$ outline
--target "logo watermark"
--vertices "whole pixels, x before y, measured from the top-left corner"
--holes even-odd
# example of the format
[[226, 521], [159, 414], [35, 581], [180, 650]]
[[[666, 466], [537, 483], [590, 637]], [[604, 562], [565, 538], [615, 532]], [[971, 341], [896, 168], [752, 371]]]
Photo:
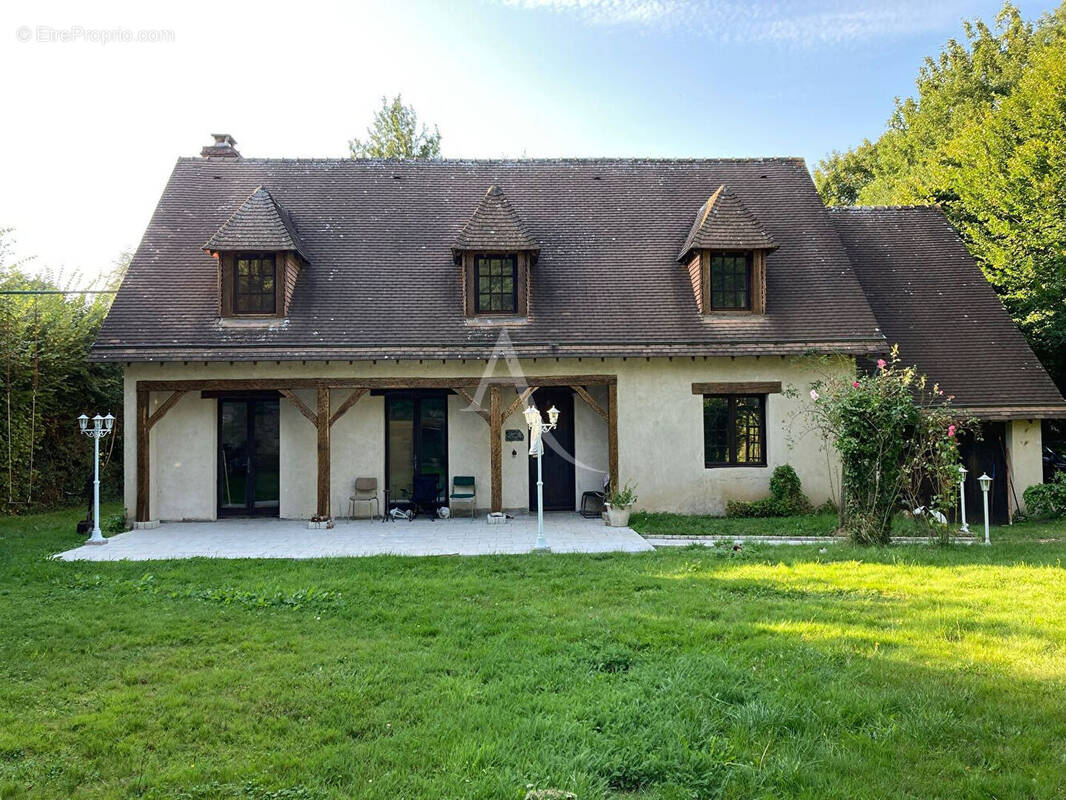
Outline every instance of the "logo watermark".
[[22, 25], [15, 30], [15, 38], [21, 43], [58, 44], [78, 44], [83, 43], [99, 45], [117, 44], [172, 43], [176, 41], [176, 32], [172, 29], [133, 29], [121, 27], [105, 28], [95, 28], [76, 25], [61, 27], [42, 25]]

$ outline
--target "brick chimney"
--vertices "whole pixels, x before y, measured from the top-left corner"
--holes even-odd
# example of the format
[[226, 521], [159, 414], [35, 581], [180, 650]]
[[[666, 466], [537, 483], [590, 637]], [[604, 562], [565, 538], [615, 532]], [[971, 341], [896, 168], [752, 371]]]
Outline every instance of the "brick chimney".
[[228, 133], [216, 133], [211, 134], [214, 139], [214, 143], [210, 145], [203, 147], [200, 153], [201, 157], [240, 158], [240, 154], [236, 149], [236, 140]]

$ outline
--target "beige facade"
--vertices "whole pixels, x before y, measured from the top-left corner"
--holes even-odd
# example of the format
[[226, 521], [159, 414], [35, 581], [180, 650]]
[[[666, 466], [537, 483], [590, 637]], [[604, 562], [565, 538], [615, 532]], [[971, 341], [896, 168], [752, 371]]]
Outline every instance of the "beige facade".
[[[521, 372], [529, 376], [614, 375], [617, 379], [618, 460], [621, 482], [635, 485], [639, 509], [721, 515], [730, 499], [752, 500], [767, 495], [770, 472], [779, 464], [791, 463], [801, 478], [805, 492], [815, 504], [837, 497], [839, 468], [821, 437], [809, 427], [809, 385], [833, 371], [853, 370], [852, 361], [771, 357], [619, 359], [533, 359], [520, 362]], [[150, 435], [151, 518], [164, 520], [215, 519], [217, 490], [217, 401], [190, 390], [157, 422]], [[237, 378], [442, 378], [484, 376], [487, 361], [344, 362], [200, 364], [132, 364], [125, 371], [125, 420], [136, 418], [136, 381]], [[702, 398], [692, 393], [692, 383], [780, 381], [784, 391], [768, 396], [766, 417], [767, 467], [708, 468], [704, 467]], [[384, 398], [368, 393], [333, 426], [331, 434], [331, 513], [345, 516], [352, 483], [357, 476], [375, 476], [384, 487]], [[316, 429], [291, 402], [282, 398], [280, 424], [280, 516], [287, 518], [309, 518], [316, 510]], [[488, 508], [490, 497], [489, 425], [458, 395], [448, 396], [449, 472], [477, 477], [479, 508]], [[599, 489], [608, 468], [607, 423], [578, 396], [574, 399], [576, 479], [575, 505], [584, 491]], [[1018, 500], [1027, 485], [1041, 482], [1040, 422], [1015, 422], [1008, 424], [1010, 456]], [[502, 442], [502, 492], [504, 509], [528, 509], [528, 442]], [[136, 504], [136, 437], [130, 424], [125, 437], [126, 510], [132, 515]], [[333, 389], [330, 400], [333, 411], [348, 397], [349, 390]], [[589, 387], [600, 407], [607, 407], [606, 386]], [[502, 428], [526, 430], [519, 411]], [[149, 411], [157, 409], [169, 393], [152, 393]], [[298, 390], [297, 394], [313, 409], [314, 390]], [[510, 375], [505, 362], [496, 363], [495, 377]], [[516, 396], [508, 390], [505, 406]]]
[[1041, 424], [1039, 420], [1013, 420], [1006, 424], [1006, 440], [1008, 469], [1011, 477], [1011, 482], [1008, 493], [1008, 501], [1013, 511], [1026, 511], [1023, 495], [1026, 488], [1043, 482], [1042, 441]]

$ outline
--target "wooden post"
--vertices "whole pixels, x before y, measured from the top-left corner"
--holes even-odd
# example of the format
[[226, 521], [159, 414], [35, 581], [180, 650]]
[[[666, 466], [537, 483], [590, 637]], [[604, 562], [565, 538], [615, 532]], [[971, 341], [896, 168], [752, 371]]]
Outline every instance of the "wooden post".
[[136, 394], [136, 432], [137, 452], [136, 475], [136, 522], [148, 522], [150, 518], [150, 473], [149, 432], [149, 408], [150, 392], [138, 390]]
[[493, 384], [490, 388], [490, 455], [491, 477], [491, 511], [496, 512], [502, 511], [502, 426], [503, 422], [501, 408], [500, 387]]
[[330, 479], [330, 389], [325, 386], [318, 386], [317, 391], [317, 405], [316, 424], [318, 437], [317, 442], [317, 515], [320, 520], [325, 520], [331, 518]]
[[608, 464], [611, 490], [622, 489], [619, 473], [618, 456], [617, 403], [617, 385], [611, 382], [608, 386], [608, 405], [607, 409], [608, 435]]

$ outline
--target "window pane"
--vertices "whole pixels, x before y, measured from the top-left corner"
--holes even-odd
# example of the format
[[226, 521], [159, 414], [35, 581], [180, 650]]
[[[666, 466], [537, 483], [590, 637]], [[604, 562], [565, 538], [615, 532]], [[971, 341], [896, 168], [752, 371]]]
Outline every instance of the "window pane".
[[735, 400], [736, 463], [763, 463], [762, 423], [763, 399], [758, 396], [737, 396]]
[[749, 307], [749, 279], [748, 258], [747, 254], [719, 254], [711, 256], [710, 265], [710, 296], [712, 309], [745, 309]]
[[234, 302], [235, 313], [272, 314], [276, 312], [275, 292], [276, 268], [274, 256], [248, 256], [235, 259]]
[[475, 296], [475, 312], [504, 313], [516, 311], [515, 294], [517, 263], [517, 256], [492, 256], [477, 256], [475, 262], [476, 285]]
[[719, 464], [729, 463], [729, 403], [728, 398], [720, 396], [704, 396], [704, 437], [705, 461], [706, 465]]

